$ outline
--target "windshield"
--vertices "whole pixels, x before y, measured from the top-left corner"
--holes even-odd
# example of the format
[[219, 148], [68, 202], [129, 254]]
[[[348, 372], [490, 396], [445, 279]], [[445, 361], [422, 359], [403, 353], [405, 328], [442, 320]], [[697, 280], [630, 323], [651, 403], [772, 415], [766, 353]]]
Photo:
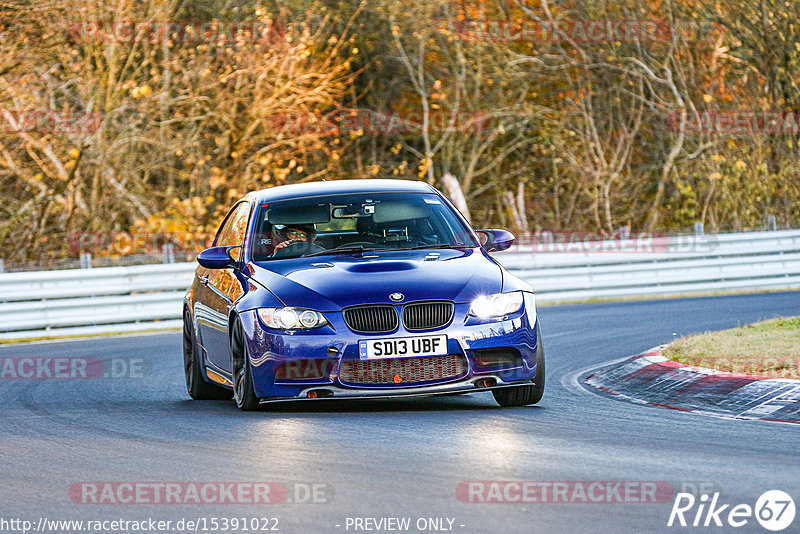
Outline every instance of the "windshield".
[[426, 248], [467, 247], [479, 246], [471, 232], [448, 205], [437, 194], [417, 193], [363, 193], [358, 194], [334, 195], [296, 199], [265, 203], [259, 206], [252, 248], [252, 261], [264, 261], [317, 255], [321, 256], [365, 250], [394, 250]]

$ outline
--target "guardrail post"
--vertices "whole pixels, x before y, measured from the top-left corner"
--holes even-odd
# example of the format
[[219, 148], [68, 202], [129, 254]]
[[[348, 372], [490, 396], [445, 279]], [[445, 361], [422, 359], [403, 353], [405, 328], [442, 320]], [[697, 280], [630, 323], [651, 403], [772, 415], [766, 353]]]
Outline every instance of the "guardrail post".
[[777, 229], [776, 216], [772, 215], [771, 215], [767, 217], [767, 227], [768, 231], [776, 231]]
[[625, 240], [629, 239], [630, 235], [630, 227], [626, 225], [619, 228], [620, 238], [620, 240]]
[[2, 259], [0, 259], [0, 273], [4, 273], [4, 260]]
[[92, 269], [92, 257], [91, 253], [85, 252], [87, 253], [80, 253], [80, 269]]
[[694, 225], [694, 231], [696, 236], [700, 236], [704, 235], [704, 223], [702, 222], [695, 222]]
[[163, 263], [169, 264], [174, 263], [174, 244], [164, 244], [162, 248], [163, 256]]
[[552, 251], [553, 241], [553, 235], [552, 231], [547, 230], [539, 233], [536, 243], [532, 243], [534, 246], [533, 250], [544, 251]]

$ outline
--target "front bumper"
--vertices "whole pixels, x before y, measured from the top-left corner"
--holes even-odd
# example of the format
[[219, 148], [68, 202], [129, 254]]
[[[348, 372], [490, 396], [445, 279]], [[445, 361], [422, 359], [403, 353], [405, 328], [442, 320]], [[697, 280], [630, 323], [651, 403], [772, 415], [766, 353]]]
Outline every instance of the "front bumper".
[[[328, 386], [316, 386], [307, 388], [294, 397], [276, 397], [259, 399], [261, 404], [289, 401], [303, 401], [349, 399], [393, 399], [409, 397], [447, 395], [483, 391], [487, 391], [520, 385], [520, 382], [507, 383], [497, 376], [492, 374], [478, 376], [452, 383], [419, 387], [396, 388], [391, 390], [362, 388], [343, 388]], [[308, 394], [321, 389], [331, 391], [329, 396], [308, 397]], [[483, 386], [475, 383], [485, 379], [494, 379], [494, 386]]]
[[[392, 398], [482, 391], [530, 382], [536, 374], [536, 352], [538, 340], [536, 334], [536, 313], [533, 295], [525, 293], [525, 306], [516, 313], [499, 319], [481, 320], [468, 316], [469, 304], [457, 304], [451, 324], [443, 328], [422, 332], [405, 330], [401, 324], [396, 332], [385, 334], [356, 334], [347, 327], [341, 313], [324, 313], [330, 325], [311, 332], [278, 331], [265, 328], [258, 319], [255, 311], [247, 311], [240, 314], [248, 344], [255, 394], [265, 402], [310, 399], [309, 392], [322, 390], [326, 398]], [[421, 336], [445, 334], [448, 338], [448, 354], [463, 356], [467, 366], [458, 376], [410, 384], [405, 383], [355, 384], [343, 381], [340, 376], [342, 362], [359, 360], [358, 342], [362, 340]], [[280, 365], [304, 360], [327, 361], [323, 377], [290, 380], [275, 377]], [[481, 366], [477, 355], [484, 349], [514, 348], [520, 356], [517, 362], [501, 366]]]

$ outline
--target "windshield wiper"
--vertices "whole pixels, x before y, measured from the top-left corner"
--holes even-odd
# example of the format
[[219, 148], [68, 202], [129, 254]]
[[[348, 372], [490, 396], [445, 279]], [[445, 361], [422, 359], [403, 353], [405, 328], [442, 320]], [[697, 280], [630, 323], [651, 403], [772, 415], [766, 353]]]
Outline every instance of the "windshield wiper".
[[350, 253], [370, 251], [368, 252], [389, 251], [403, 251], [429, 249], [445, 249], [466, 248], [470, 245], [431, 244], [433, 245], [427, 245], [404, 248], [369, 248], [362, 245], [330, 249], [316, 252], [311, 254], [307, 254], [301, 257], [309, 257]]
[[325, 255], [338, 254], [342, 253], [342, 254], [358, 252], [370, 251], [377, 250], [372, 248], [367, 248], [362, 245], [357, 246], [337, 248], [320, 251], [311, 254], [307, 254], [302, 257], [306, 257], [321, 256]]
[[432, 244], [430, 245], [423, 245], [414, 247], [393, 249], [380, 249], [383, 250], [411, 250], [434, 249], [446, 249], [467, 248], [470, 246], [465, 244], [461, 245], [441, 244]]

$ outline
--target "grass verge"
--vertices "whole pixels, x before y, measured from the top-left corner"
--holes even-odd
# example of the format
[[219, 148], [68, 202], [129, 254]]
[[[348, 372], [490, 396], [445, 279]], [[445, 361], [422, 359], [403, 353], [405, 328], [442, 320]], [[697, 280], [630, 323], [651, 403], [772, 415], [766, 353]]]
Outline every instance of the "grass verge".
[[711, 368], [739, 374], [800, 379], [800, 316], [774, 319], [727, 330], [693, 335], [676, 340], [664, 350], [664, 356], [670, 359], [684, 364]]

